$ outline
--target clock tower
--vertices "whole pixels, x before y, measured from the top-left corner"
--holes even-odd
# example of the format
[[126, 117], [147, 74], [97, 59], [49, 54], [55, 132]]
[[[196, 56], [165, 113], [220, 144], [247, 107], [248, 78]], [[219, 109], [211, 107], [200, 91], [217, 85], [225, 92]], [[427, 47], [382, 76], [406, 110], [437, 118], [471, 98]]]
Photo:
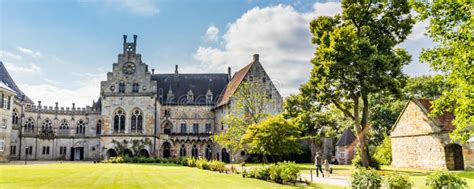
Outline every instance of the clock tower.
[[[101, 143], [105, 149], [110, 149], [114, 147], [112, 140], [119, 141], [127, 140], [129, 143], [133, 140], [141, 140], [149, 139], [153, 141], [155, 125], [158, 107], [157, 98], [157, 82], [151, 79], [152, 73], [148, 70], [148, 65], [141, 61], [141, 54], [137, 53], [137, 36], [134, 34], [132, 42], [127, 41], [127, 36], [123, 35], [123, 52], [118, 55], [118, 60], [113, 65], [112, 71], [107, 73], [107, 80], [101, 82], [101, 94], [103, 133], [101, 137]], [[152, 154], [154, 149], [151, 144], [146, 150]]]

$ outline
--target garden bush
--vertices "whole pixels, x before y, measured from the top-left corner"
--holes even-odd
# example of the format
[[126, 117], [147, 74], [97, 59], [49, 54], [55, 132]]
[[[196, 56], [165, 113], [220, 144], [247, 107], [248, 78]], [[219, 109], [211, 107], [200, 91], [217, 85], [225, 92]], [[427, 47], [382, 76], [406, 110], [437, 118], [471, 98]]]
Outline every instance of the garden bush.
[[377, 189], [381, 187], [381, 183], [382, 179], [380, 175], [374, 170], [372, 169], [359, 168], [355, 170], [355, 171], [351, 176], [351, 182], [352, 188], [357, 189]]
[[392, 161], [391, 141], [390, 137], [386, 135], [384, 137], [383, 143], [378, 146], [375, 147], [375, 152], [373, 156], [373, 160], [374, 159], [382, 165], [390, 165]]
[[200, 169], [209, 170], [209, 165], [207, 160], [202, 158], [198, 158], [196, 161], [196, 167]]
[[[359, 150], [357, 150], [357, 152], [355, 156], [353, 158], [351, 164], [357, 168], [363, 168], [361, 158], [359, 152]], [[373, 168], [379, 171], [381, 166], [380, 163], [377, 159], [372, 157], [373, 158], [369, 158], [369, 167]]]
[[429, 176], [428, 174], [426, 181], [426, 185], [434, 189], [459, 189], [466, 188], [467, 184], [465, 180], [464, 180], [458, 176], [452, 173], [450, 173], [444, 170], [435, 170], [437, 171], [433, 171]]
[[279, 163], [276, 165], [271, 165], [267, 167], [255, 167], [248, 170], [244, 170], [241, 175], [245, 178], [254, 178], [262, 180], [270, 181], [278, 183], [296, 183], [298, 176], [300, 170], [299, 169], [294, 162], [289, 163], [285, 162], [283, 163]]
[[413, 184], [410, 180], [408, 175], [404, 175], [399, 173], [396, 173], [388, 175], [385, 178], [385, 188], [390, 189], [411, 189], [413, 185]]
[[104, 163], [125, 163], [124, 158], [119, 156], [120, 157], [112, 157], [107, 160], [101, 161]]
[[295, 184], [297, 180], [298, 176], [298, 175], [300, 171], [298, 167], [294, 162], [289, 162], [291, 163], [279, 163], [279, 167], [280, 165], [282, 167], [280, 176], [282, 180], [283, 183], [291, 183]]

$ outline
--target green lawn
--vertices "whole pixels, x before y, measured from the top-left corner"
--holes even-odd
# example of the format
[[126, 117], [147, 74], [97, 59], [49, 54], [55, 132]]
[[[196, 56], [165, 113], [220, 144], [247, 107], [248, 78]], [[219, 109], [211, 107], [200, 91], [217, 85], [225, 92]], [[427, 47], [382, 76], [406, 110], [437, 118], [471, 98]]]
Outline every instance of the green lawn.
[[[224, 174], [193, 168], [172, 165], [152, 164], [71, 164], [66, 163], [62, 164], [32, 165], [0, 165], [0, 188], [62, 188], [66, 187], [71, 188], [306, 188], [303, 186], [293, 186], [283, 185], [252, 179], [244, 178], [240, 175], [234, 174]], [[325, 188], [322, 186], [312, 186], [318, 188]]]

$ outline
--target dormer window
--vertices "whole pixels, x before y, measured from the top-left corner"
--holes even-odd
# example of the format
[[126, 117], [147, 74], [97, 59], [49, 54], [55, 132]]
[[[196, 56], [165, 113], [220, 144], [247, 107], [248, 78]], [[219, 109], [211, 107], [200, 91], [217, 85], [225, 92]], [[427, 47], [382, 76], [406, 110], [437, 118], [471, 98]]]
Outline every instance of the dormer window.
[[213, 100], [213, 94], [211, 90], [209, 88], [206, 94], [206, 104], [211, 104]]
[[119, 82], [119, 93], [125, 93], [125, 87], [126, 89], [125, 84], [126, 83], [121, 82], [120, 84]]
[[188, 103], [192, 103], [194, 100], [194, 95], [192, 91], [193, 90], [189, 90], [187, 94], [187, 101]]
[[132, 86], [132, 92], [134, 93], [138, 93], [139, 91], [139, 84], [138, 83], [134, 83]]

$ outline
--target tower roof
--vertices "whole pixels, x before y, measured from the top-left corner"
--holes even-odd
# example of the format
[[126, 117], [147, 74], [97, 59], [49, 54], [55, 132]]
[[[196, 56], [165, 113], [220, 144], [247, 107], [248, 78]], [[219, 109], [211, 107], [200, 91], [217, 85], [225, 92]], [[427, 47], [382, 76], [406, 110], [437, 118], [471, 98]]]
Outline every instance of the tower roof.
[[352, 133], [350, 129], [345, 129], [345, 130], [339, 140], [337, 141], [336, 146], [348, 146], [353, 144], [353, 142], [356, 138], [354, 134]]
[[27, 103], [33, 104], [33, 101], [20, 90], [11, 77], [4, 65], [3, 62], [0, 61], [0, 81], [1, 81], [11, 89], [15, 91], [17, 95], [16, 97], [20, 100], [22, 100]]

